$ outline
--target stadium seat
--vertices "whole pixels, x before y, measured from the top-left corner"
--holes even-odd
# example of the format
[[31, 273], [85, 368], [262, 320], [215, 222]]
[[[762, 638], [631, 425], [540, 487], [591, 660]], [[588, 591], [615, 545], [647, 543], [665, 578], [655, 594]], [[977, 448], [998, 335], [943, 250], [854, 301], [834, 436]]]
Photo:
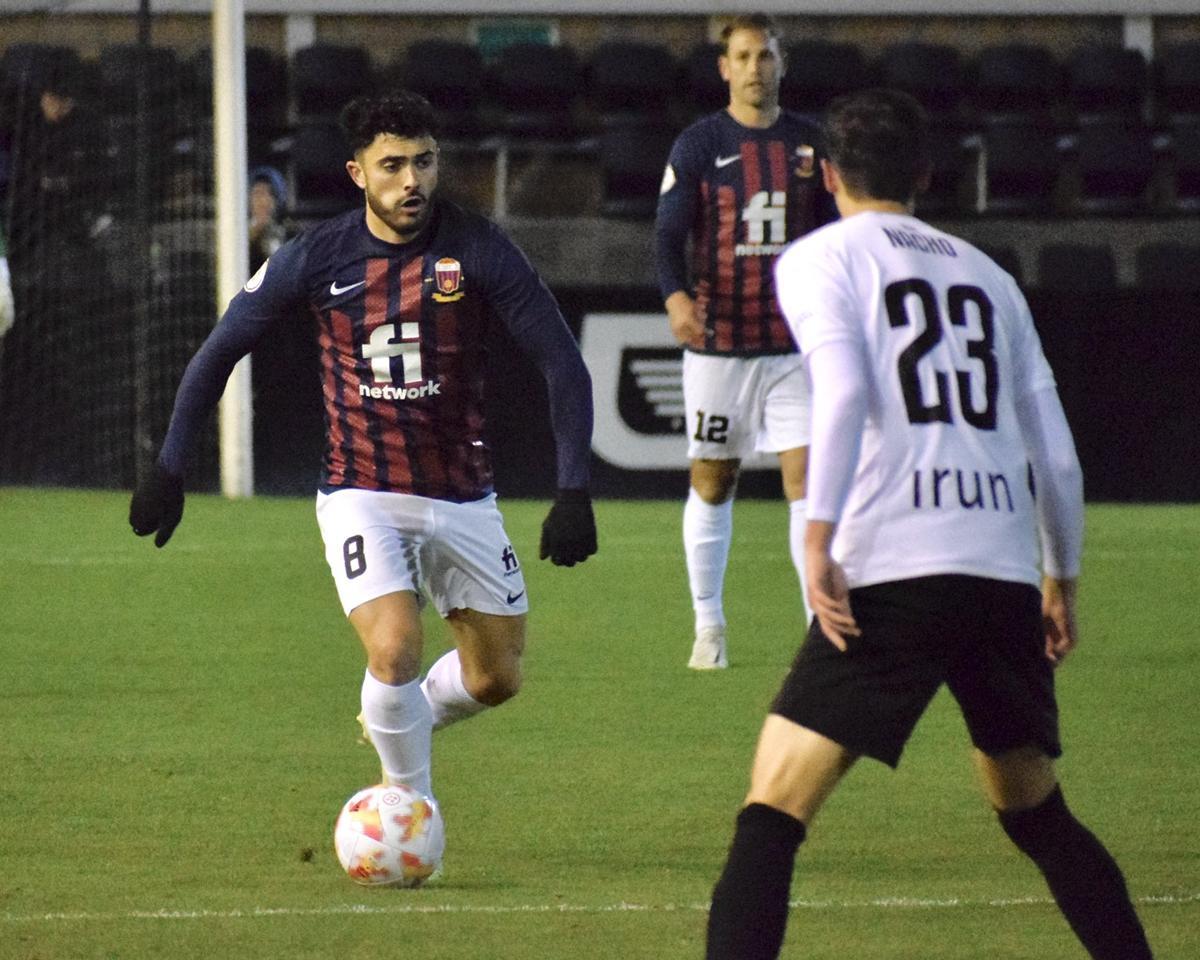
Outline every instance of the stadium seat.
[[870, 85], [870, 69], [859, 47], [850, 43], [839, 43], [817, 39], [810, 39], [791, 45], [787, 53], [787, 69], [781, 84], [781, 101], [785, 107], [806, 113], [819, 114], [834, 97]]
[[1037, 259], [1037, 286], [1039, 290], [1066, 293], [1101, 293], [1115, 290], [1117, 285], [1115, 259], [1112, 249], [1107, 245], [1052, 243], [1039, 248]]
[[1140, 246], [1135, 255], [1135, 277], [1138, 288], [1157, 292], [1200, 293], [1200, 245], [1191, 245], [1172, 242], [1155, 242]]
[[494, 67], [494, 98], [499, 108], [502, 127], [508, 134], [550, 141], [571, 141], [581, 134], [575, 111], [582, 89], [583, 72], [575, 51], [570, 47], [521, 42], [502, 47]]
[[983, 211], [989, 214], [1045, 214], [1053, 209], [1057, 182], [1061, 166], [1061, 157], [1057, 147], [1057, 137], [1047, 125], [1030, 119], [1009, 118], [990, 122], [985, 125], [981, 137], [981, 164], [984, 194]]
[[194, 74], [182, 64], [173, 48], [124, 44], [115, 44], [102, 48], [98, 60], [99, 79], [103, 92], [103, 112], [109, 116], [132, 117], [139, 111], [138, 87], [139, 77], [144, 77], [152, 126], [172, 129], [184, 120], [178, 107], [183, 97], [191, 95], [195, 85]]
[[1136, 120], [1112, 119], [1097, 119], [1082, 125], [1072, 139], [1078, 174], [1078, 195], [1073, 201], [1079, 213], [1128, 214], [1146, 212], [1149, 203], [1147, 194], [1154, 172], [1154, 153], [1152, 132]]
[[727, 84], [720, 76], [717, 63], [722, 47], [716, 43], [703, 43], [696, 46], [686, 55], [681, 68], [681, 86], [683, 90], [685, 110], [692, 118], [721, 109], [729, 103], [729, 93]]
[[974, 139], [958, 124], [933, 122], [929, 130], [929, 142], [932, 164], [931, 179], [927, 190], [918, 196], [916, 209], [919, 216], [953, 215], [976, 212], [975, 186], [978, 154], [973, 145]]
[[979, 249], [993, 260], [1014, 278], [1019, 285], [1024, 285], [1024, 268], [1018, 251], [1015, 247], [1008, 245], [979, 245]]
[[1172, 127], [1169, 137], [1169, 151], [1171, 163], [1172, 204], [1176, 211], [1193, 213], [1200, 210], [1200, 116], [1191, 123], [1179, 122]]
[[653, 217], [666, 162], [676, 131], [662, 122], [646, 121], [608, 124], [599, 136], [599, 158], [603, 179], [603, 191], [600, 208], [601, 216], [646, 219]]
[[368, 51], [364, 47], [326, 43], [316, 43], [297, 50], [292, 54], [289, 69], [292, 103], [299, 119], [336, 116], [344, 104], [356, 96], [373, 92], [375, 84]]
[[1089, 44], [1076, 49], [1069, 57], [1066, 64], [1066, 100], [1077, 121], [1082, 123], [1113, 118], [1141, 119], [1145, 105], [1148, 77], [1145, 59], [1140, 51], [1113, 44]]
[[486, 84], [484, 63], [478, 48], [467, 42], [437, 39], [415, 41], [409, 45], [403, 59], [391, 72], [391, 76], [400, 81], [399, 85], [425, 96], [437, 110], [440, 128], [446, 136], [472, 138], [481, 134], [483, 127], [481, 112]]
[[962, 61], [957, 50], [947, 45], [919, 42], [904, 42], [890, 45], [882, 52], [878, 65], [880, 80], [884, 85], [902, 89], [916, 97], [932, 115], [950, 117], [957, 113], [966, 92]]
[[1200, 40], [1166, 45], [1156, 54], [1153, 73], [1155, 106], [1158, 116], [1169, 122], [1179, 119], [1189, 122], [1200, 118]]
[[[244, 68], [245, 72], [247, 138], [250, 161], [269, 161], [275, 159], [274, 141], [282, 135], [287, 126], [288, 100], [287, 65], [283, 58], [262, 47], [248, 46], [245, 50]], [[212, 82], [212, 53], [210, 48], [204, 48], [195, 55], [191, 64], [196, 86], [197, 113], [211, 114]]]
[[290, 145], [287, 164], [291, 196], [290, 211], [297, 219], [325, 217], [362, 204], [362, 194], [346, 172], [345, 163], [351, 155], [340, 127], [333, 120], [316, 120], [304, 123], [297, 129]]
[[1061, 97], [1062, 83], [1061, 69], [1049, 50], [1042, 46], [1026, 43], [1008, 43], [984, 48], [972, 64], [969, 99], [975, 111], [987, 120], [1004, 120], [1020, 118], [1046, 119], [1054, 106]]
[[592, 104], [604, 121], [617, 122], [638, 117], [661, 119], [669, 107], [675, 84], [677, 66], [668, 48], [664, 44], [632, 41], [612, 41], [598, 45], [588, 63], [588, 90]]

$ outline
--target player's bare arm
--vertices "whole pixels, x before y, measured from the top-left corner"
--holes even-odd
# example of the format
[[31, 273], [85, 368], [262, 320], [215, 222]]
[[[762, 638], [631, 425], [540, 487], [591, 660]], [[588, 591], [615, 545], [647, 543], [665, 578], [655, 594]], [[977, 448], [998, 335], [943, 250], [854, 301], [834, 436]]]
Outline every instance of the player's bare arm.
[[844, 571], [832, 557], [831, 550], [836, 526], [833, 522], [809, 519], [805, 532], [805, 558], [807, 587], [809, 603], [826, 637], [841, 651], [847, 651], [847, 637], [859, 636], [860, 631], [850, 607], [848, 585]]
[[1042, 605], [1046, 644], [1046, 657], [1056, 665], [1061, 664], [1078, 643], [1076, 615], [1076, 591], [1077, 581], [1073, 578], [1058, 578], [1045, 576], [1042, 583]]

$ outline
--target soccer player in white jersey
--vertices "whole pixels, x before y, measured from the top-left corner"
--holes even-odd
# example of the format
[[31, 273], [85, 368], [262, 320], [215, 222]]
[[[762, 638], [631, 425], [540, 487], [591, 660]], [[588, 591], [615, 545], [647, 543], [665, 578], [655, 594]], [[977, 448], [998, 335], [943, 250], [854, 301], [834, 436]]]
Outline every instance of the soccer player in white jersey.
[[1075, 604], [1083, 525], [1082, 476], [1071, 435], [1025, 301], [1012, 278], [974, 247], [911, 216], [914, 197], [928, 177], [925, 117], [915, 100], [894, 90], [868, 90], [837, 99], [828, 111], [822, 176], [844, 219], [793, 243], [776, 264], [776, 287], [784, 313], [805, 357], [812, 381], [813, 417], [805, 555], [808, 596], [816, 617], [761, 731], [746, 799], [708, 917], [707, 960], [775, 958], [783, 941], [795, 854], [818, 810], [856, 760], [864, 755], [895, 766], [916, 722], [941, 684], [947, 684], [966, 719], [982, 784], [1006, 834], [1040, 869], [1058, 906], [1090, 956], [1099, 960], [1144, 960], [1152, 955], [1116, 861], [1066, 807], [1054, 767], [1060, 749], [1053, 672], [1077, 644]]

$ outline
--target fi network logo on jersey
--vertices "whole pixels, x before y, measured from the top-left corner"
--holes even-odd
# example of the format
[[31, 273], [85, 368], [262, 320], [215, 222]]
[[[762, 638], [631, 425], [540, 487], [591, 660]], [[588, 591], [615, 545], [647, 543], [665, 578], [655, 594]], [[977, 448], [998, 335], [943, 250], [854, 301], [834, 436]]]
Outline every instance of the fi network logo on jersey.
[[[441, 381], [424, 381], [420, 348], [420, 324], [414, 321], [396, 323], [383, 323], [373, 329], [361, 349], [362, 357], [370, 362], [374, 386], [363, 383], [359, 384], [359, 396], [389, 400], [409, 400], [440, 395]], [[393, 359], [399, 359], [402, 384], [396, 386], [393, 370]]]
[[[682, 386], [682, 350], [671, 334], [666, 316], [660, 313], [588, 313], [583, 318], [580, 337], [581, 353], [592, 375], [595, 421], [592, 450], [601, 458], [614, 466], [634, 470], [687, 470], [686, 412]], [[771, 468], [773, 464], [766, 455], [756, 454], [743, 462], [743, 469]]]

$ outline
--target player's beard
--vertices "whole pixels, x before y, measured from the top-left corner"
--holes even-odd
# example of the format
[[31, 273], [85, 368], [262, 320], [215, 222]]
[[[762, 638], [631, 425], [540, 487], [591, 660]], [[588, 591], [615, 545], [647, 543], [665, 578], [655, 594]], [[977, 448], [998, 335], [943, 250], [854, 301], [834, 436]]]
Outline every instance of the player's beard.
[[424, 229], [430, 218], [433, 205], [433, 195], [418, 194], [424, 201], [416, 215], [404, 213], [404, 202], [412, 198], [411, 196], [390, 207], [382, 203], [377, 195], [368, 190], [366, 194], [366, 201], [373, 214], [407, 242], [413, 239]]

